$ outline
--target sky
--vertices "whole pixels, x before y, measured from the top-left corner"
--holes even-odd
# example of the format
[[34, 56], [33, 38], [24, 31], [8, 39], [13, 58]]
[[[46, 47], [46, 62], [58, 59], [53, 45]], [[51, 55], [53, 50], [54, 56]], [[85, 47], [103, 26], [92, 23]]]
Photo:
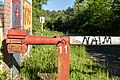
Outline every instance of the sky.
[[46, 10], [50, 10], [50, 11], [54, 10], [58, 11], [56, 10], [63, 10], [68, 8], [69, 7], [73, 7], [75, 0], [48, 0], [47, 5], [43, 5], [42, 8]]
[[4, 5], [4, 2], [1, 0], [0, 1], [0, 5]]

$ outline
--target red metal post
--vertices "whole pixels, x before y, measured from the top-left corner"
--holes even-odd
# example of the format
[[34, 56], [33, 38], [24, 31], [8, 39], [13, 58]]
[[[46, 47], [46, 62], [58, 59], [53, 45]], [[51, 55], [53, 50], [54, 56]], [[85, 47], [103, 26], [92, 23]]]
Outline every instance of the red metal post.
[[59, 35], [55, 35], [57, 36], [53, 38], [52, 37], [38, 36], [27, 36], [27, 31], [25, 30], [16, 30], [12, 29], [8, 31], [8, 35], [7, 36], [6, 41], [8, 52], [9, 53], [25, 53], [27, 50], [27, 45], [44, 45], [42, 44], [48, 45], [52, 45], [57, 44], [58, 52], [58, 80], [69, 80], [69, 75], [70, 71], [69, 70], [70, 58], [69, 60], [70, 56], [69, 57], [70, 53], [70, 45], [69, 47], [70, 41], [70, 37], [66, 37], [60, 38]]
[[58, 51], [58, 80], [69, 80], [69, 75], [70, 71], [69, 70], [70, 58], [69, 53], [70, 55], [70, 47], [68, 43], [64, 41], [62, 42], [57, 45]]

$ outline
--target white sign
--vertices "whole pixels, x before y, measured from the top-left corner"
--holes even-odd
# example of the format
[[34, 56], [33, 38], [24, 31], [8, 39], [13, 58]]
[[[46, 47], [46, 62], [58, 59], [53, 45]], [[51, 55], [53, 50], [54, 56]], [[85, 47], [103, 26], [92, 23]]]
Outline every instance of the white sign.
[[120, 37], [115, 37], [111, 36], [113, 37], [109, 36], [70, 36], [70, 44], [75, 44], [88, 45], [120, 45]]
[[40, 23], [45, 23], [45, 17], [40, 17]]

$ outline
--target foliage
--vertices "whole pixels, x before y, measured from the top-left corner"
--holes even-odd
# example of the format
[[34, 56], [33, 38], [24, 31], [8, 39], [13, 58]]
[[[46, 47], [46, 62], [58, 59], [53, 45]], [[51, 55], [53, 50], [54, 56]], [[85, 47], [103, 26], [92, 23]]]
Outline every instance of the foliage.
[[[55, 55], [56, 51], [57, 50], [51, 48], [55, 48], [55, 46], [50, 47], [52, 46], [33, 46], [33, 48], [30, 58], [26, 60], [23, 64], [23, 69], [22, 67], [21, 74], [23, 74], [26, 78], [26, 80], [37, 80], [39, 73], [44, 73], [44, 75], [47, 74], [52, 74], [53, 77], [55, 72], [56, 73], [57, 68], [55, 63], [56, 61], [56, 53]], [[42, 77], [40, 76], [39, 76], [40, 78]]]
[[[40, 6], [48, 1], [46, 0], [33, 0], [33, 31], [34, 35], [40, 35], [55, 36], [55, 34], [59, 34], [63, 36], [64, 35], [62, 32], [71, 34], [79, 33], [81, 35], [116, 35], [120, 34], [120, 29], [119, 31], [120, 23], [120, 8], [119, 6], [120, 2], [117, 0], [76, 0], [73, 8], [68, 7], [66, 10], [62, 10], [54, 11], [45, 10], [41, 9], [42, 7]], [[56, 80], [57, 76], [57, 55], [56, 46], [49, 46], [51, 45], [43, 46], [44, 45], [36, 46], [34, 45], [29, 58], [28, 59], [24, 61], [23, 65], [21, 68], [21, 75], [23, 75], [26, 79], [27, 80], [32, 80], [43, 79], [45, 80], [46, 78], [45, 77], [51, 78], [52, 80]], [[117, 79], [116, 77], [114, 78], [115, 77], [110, 78], [109, 75], [109, 70], [101, 65], [93, 61], [90, 57], [86, 52], [86, 50], [84, 46], [71, 46], [70, 63], [70, 79], [73, 80], [111, 80], [109, 79], [113, 80]], [[44, 16], [46, 19], [46, 23], [44, 24], [44, 28], [45, 28], [43, 32], [41, 32], [40, 27], [41, 24], [39, 22], [39, 16]], [[39, 3], [39, 1], [42, 1], [42, 3]], [[61, 32], [57, 32], [60, 31], [62, 31]]]
[[5, 80], [9, 78], [7, 75], [8, 75], [8, 71], [6, 70], [2, 71], [0, 71], [0, 80]]
[[43, 4], [46, 4], [48, 0], [32, 0], [32, 4], [33, 8], [41, 8], [42, 3]]
[[[26, 80], [37, 80], [39, 75], [40, 80], [41, 79], [43, 79], [42, 75], [43, 76], [44, 76], [48, 74], [50, 74], [50, 78], [51, 77], [54, 79], [56, 79], [57, 67], [57, 63], [56, 65], [57, 59], [57, 53], [55, 44], [54, 46], [52, 45], [45, 45], [47, 46], [43, 45], [34, 46], [36, 45], [34, 45], [32, 49], [30, 58], [29, 58], [24, 62], [22, 67], [21, 68], [21, 75], [24, 76], [25, 76]], [[54, 36], [59, 33], [61, 36], [65, 35], [61, 33], [56, 31], [52, 31], [52, 32], [48, 30], [46, 30], [48, 31], [44, 30], [44, 35], [53, 37]], [[41, 35], [41, 33], [39, 32], [35, 32], [35, 35]]]
[[[45, 46], [41, 45], [37, 46], [34, 45], [30, 56], [25, 62], [24, 60], [23, 66], [21, 68], [21, 75], [25, 77], [26, 80], [33, 80], [42, 79], [47, 80], [45, 79], [52, 80], [56, 80], [57, 78], [57, 55], [56, 46], [48, 45]], [[71, 52], [70, 57], [70, 79], [73, 80], [79, 79], [80, 80], [98, 80], [96, 79], [103, 80], [110, 80], [109, 75], [108, 76], [109, 72], [108, 69], [97, 63], [93, 61], [90, 57], [86, 52], [86, 50], [84, 46], [71, 46], [70, 48]]]
[[[56, 80], [57, 78], [57, 50], [55, 45], [34, 45], [33, 47], [29, 58], [23, 62], [21, 69], [21, 76], [24, 76], [26, 80], [35, 80], [40, 79], [47, 80], [45, 79], [52, 80]], [[80, 80], [94, 80], [99, 79], [99, 80], [103, 79], [104, 80], [108, 80], [110, 79], [108, 73], [109, 73], [108, 69], [99, 64], [94, 62], [86, 52], [86, 50], [84, 46], [71, 46], [70, 49], [71, 50], [70, 53], [70, 79], [73, 80], [79, 79]], [[60, 36], [64, 36], [64, 34], [60, 32], [54, 31], [44, 30], [44, 34], [42, 34], [46, 36], [50, 36], [52, 37], [56, 35], [56, 34], [60, 34]], [[37, 31], [36, 30], [35, 35], [41, 35], [41, 33]]]
[[39, 18], [41, 15], [40, 14], [44, 11], [42, 10], [41, 9], [43, 4], [47, 4], [47, 1], [49, 0], [32, 0], [32, 21], [33, 25], [32, 23], [33, 27], [33, 34], [34, 32], [34, 31], [40, 27], [41, 25], [39, 19]]
[[[7, 77], [8, 71], [6, 70], [0, 70], [0, 80], [4, 80], [8, 78]], [[3, 55], [4, 54], [0, 53], [0, 66], [4, 66], [2, 65], [3, 63]]]
[[86, 52], [86, 50], [84, 46], [71, 46], [71, 72], [70, 79], [73, 80], [78, 80], [76, 79], [81, 80], [108, 80], [110, 79], [108, 75], [109, 74], [107, 68], [105, 68], [101, 65], [98, 63], [94, 62], [91, 58]]
[[70, 7], [65, 10], [54, 11], [44, 10], [43, 11], [41, 14], [46, 17], [46, 24], [45, 22], [46, 27], [50, 29], [51, 30], [56, 30], [61, 31], [65, 33], [74, 34], [79, 33], [81, 35], [119, 35], [120, 33], [119, 26], [120, 28], [120, 9], [119, 4], [120, 6], [120, 1], [118, 0], [76, 0], [73, 8], [70, 8]]

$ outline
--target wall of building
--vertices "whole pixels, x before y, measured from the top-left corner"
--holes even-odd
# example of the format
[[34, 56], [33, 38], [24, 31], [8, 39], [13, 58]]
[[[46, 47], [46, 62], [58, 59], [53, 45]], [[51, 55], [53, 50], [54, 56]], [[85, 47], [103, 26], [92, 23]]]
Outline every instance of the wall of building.
[[[20, 65], [21, 67], [21, 62], [23, 58], [24, 57], [28, 57], [29, 55], [29, 51], [30, 53], [31, 46], [28, 47], [28, 52], [27, 50], [26, 54], [23, 55], [15, 53], [13, 54], [9, 54], [7, 53], [7, 49], [5, 43], [6, 43], [5, 40], [8, 33], [8, 29], [10, 29], [14, 27], [15, 29], [19, 30], [23, 29], [27, 29], [28, 31], [28, 35], [31, 35], [32, 33], [32, 0], [4, 0], [4, 5], [3, 9], [4, 7], [3, 14], [3, 28], [2, 26], [3, 32], [3, 39], [5, 39], [1, 42], [5, 45], [3, 46], [4, 50], [3, 53], [2, 51], [4, 58], [4, 68], [6, 68], [10, 69], [11, 73], [10, 71], [12, 77], [14, 77], [19, 73]], [[0, 9], [1, 11], [1, 6]], [[1, 14], [0, 16], [1, 18]]]
[[8, 28], [9, 30], [12, 26], [12, 0], [4, 0], [4, 37], [5, 39], [7, 34]]
[[4, 2], [1, 0], [0, 3], [0, 70], [2, 70], [3, 64], [2, 53], [1, 50], [2, 52], [2, 47], [3, 35], [3, 27], [4, 15], [3, 16], [4, 12]]

